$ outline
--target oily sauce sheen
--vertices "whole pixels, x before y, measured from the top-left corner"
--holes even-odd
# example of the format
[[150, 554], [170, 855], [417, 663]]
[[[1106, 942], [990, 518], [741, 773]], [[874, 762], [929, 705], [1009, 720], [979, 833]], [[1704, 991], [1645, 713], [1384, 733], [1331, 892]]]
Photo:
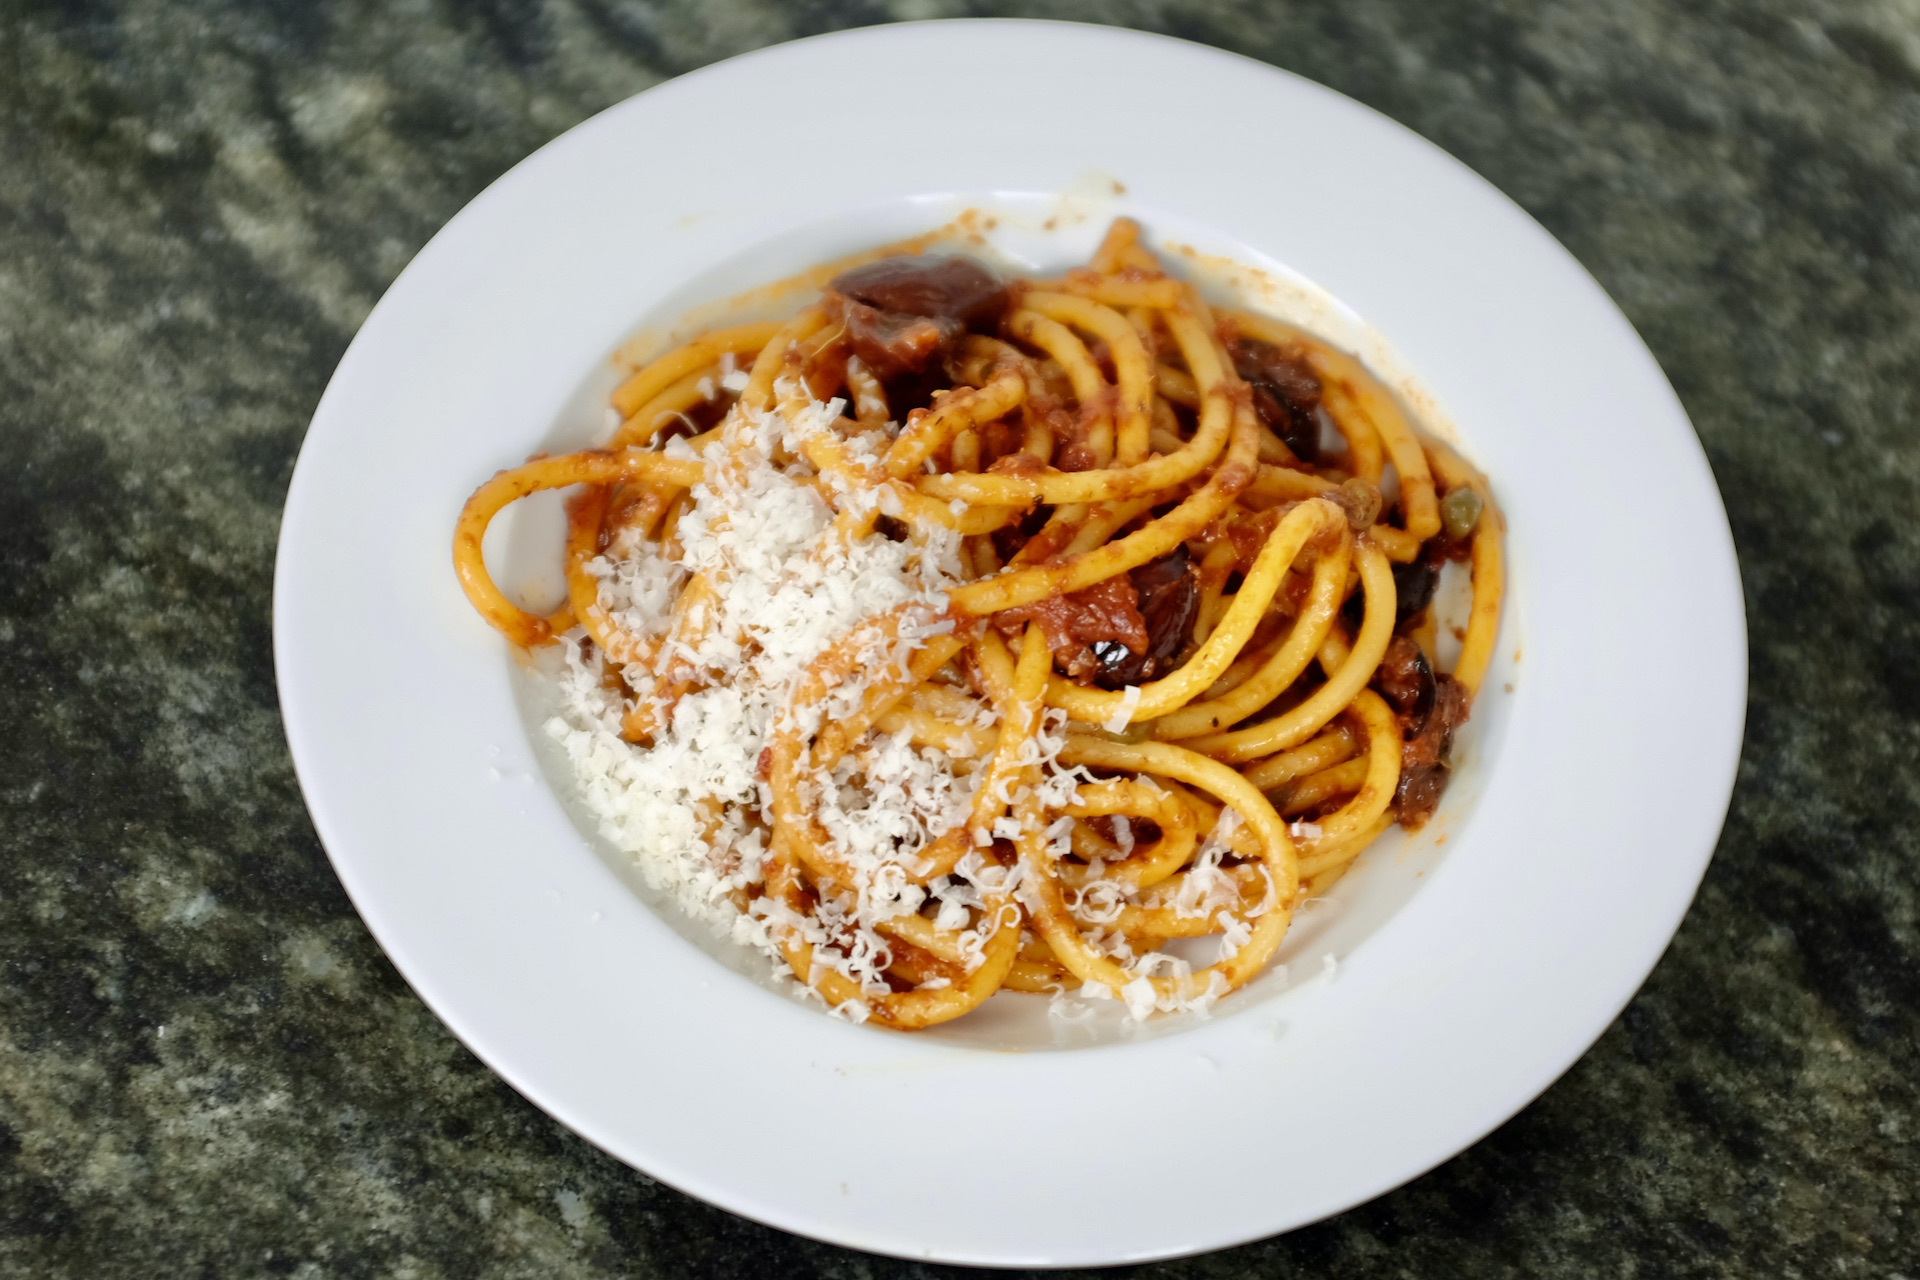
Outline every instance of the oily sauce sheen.
[[[905, 1031], [959, 1018], [1004, 989], [1052, 996], [1063, 1017], [1089, 992], [1119, 1001], [1129, 1019], [1204, 1009], [1249, 981], [1276, 955], [1299, 905], [1324, 894], [1387, 829], [1427, 823], [1447, 786], [1453, 741], [1491, 662], [1503, 590], [1501, 520], [1485, 477], [1411, 423], [1390, 392], [1350, 355], [1268, 316], [1211, 304], [1161, 266], [1130, 219], [1117, 219], [1088, 264], [1050, 279], [1004, 279], [978, 261], [896, 245], [845, 271], [795, 316], [712, 329], [634, 371], [610, 396], [618, 420], [605, 446], [532, 459], [481, 484], [454, 526], [453, 566], [478, 613], [517, 645], [558, 645], [561, 712], [542, 726], [569, 758], [601, 830], [686, 911], [757, 951], [837, 1014]], [[538, 617], [509, 599], [489, 577], [481, 547], [493, 516], [531, 492], [568, 489], [564, 607]], [[1434, 586], [1448, 559], [1467, 563], [1473, 599], [1451, 670], [1437, 662]], [[1212, 939], [1211, 960], [1174, 941]]]
[[[852, 353], [886, 384], [893, 400], [924, 401], [926, 383], [954, 380], [945, 363], [965, 333], [994, 334], [1015, 293], [984, 265], [964, 255], [887, 257], [844, 272], [829, 283], [824, 306], [846, 329]], [[1083, 684], [1113, 691], [1142, 683], [1172, 668], [1192, 637], [1201, 598], [1199, 574], [1186, 545], [1165, 556], [1094, 585], [995, 614], [994, 627], [1011, 637], [1036, 621], [1047, 635], [1057, 672]], [[1430, 818], [1445, 790], [1452, 733], [1465, 718], [1467, 700], [1448, 690], [1449, 677], [1436, 677], [1418, 644], [1397, 633], [1371, 685], [1394, 709], [1408, 739], [1394, 809], [1403, 827], [1418, 828]], [[1272, 343], [1236, 333], [1224, 343], [1259, 418], [1301, 463], [1320, 461], [1322, 383], [1307, 360]], [[1447, 548], [1435, 548], [1409, 564], [1395, 564], [1396, 632], [1405, 633], [1427, 617]], [[1246, 569], [1278, 522], [1278, 512], [1265, 511], [1229, 523], [1224, 532], [1236, 549], [1236, 573]], [[993, 535], [1000, 556], [1011, 559], [1047, 523], [1053, 508], [1037, 505], [1017, 524]], [[1337, 498], [1361, 527], [1372, 524], [1382, 507], [1377, 488], [1351, 484]], [[1038, 460], [1013, 452], [996, 463], [999, 472], [1040, 470]], [[1342, 613], [1352, 627], [1359, 627], [1361, 599], [1356, 593]], [[1069, 440], [1063, 469], [1077, 469], [1073, 425], [1064, 425]], [[886, 516], [878, 524], [885, 537], [903, 537], [901, 522]], [[1306, 582], [1296, 576], [1285, 593], [1296, 605]]]

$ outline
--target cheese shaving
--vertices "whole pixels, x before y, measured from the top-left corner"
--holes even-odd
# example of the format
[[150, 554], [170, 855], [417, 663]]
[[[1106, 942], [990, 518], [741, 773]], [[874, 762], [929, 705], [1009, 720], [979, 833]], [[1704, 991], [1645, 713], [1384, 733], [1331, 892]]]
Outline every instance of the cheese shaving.
[[1133, 715], [1139, 704], [1142, 695], [1140, 685], [1129, 685], [1123, 691], [1114, 713], [1101, 727], [1108, 733], [1120, 733], [1130, 725]]
[[[837, 538], [811, 469], [797, 460], [808, 433], [831, 430], [844, 404], [809, 400], [782, 384], [785, 412], [732, 410], [723, 428], [739, 467], [710, 467], [678, 525], [679, 560], [668, 561], [658, 544], [635, 538], [613, 545], [586, 567], [598, 584], [598, 606], [618, 627], [638, 637], [660, 637], [675, 598], [694, 573], [724, 583], [695, 642], [675, 642], [675, 653], [704, 683], [675, 702], [670, 718], [647, 746], [620, 737], [623, 700], [611, 685], [608, 655], [566, 639], [561, 712], [544, 727], [565, 752], [602, 836], [633, 857], [649, 884], [732, 938], [779, 958], [772, 925], [793, 929], [816, 947], [816, 962], [874, 991], [892, 957], [875, 924], [921, 907], [929, 895], [905, 873], [926, 843], [963, 822], [973, 800], [971, 779], [938, 751], [915, 747], [905, 735], [868, 742], [827, 778], [814, 779], [816, 813], [835, 853], [858, 870], [852, 902], [823, 902], [815, 917], [800, 918], [762, 896], [743, 915], [732, 896], [759, 885], [765, 848], [759, 756], [799, 677], [825, 649], [865, 621], [907, 604], [922, 609], [878, 661], [903, 666], [926, 638], [950, 632], [945, 593], [958, 571], [958, 536], [938, 528], [917, 541]], [[966, 922], [969, 902], [949, 885], [939, 900], [940, 919], [949, 927]], [[832, 692], [828, 715], [858, 706], [865, 684], [848, 679]], [[658, 695], [656, 676], [638, 664], [620, 671], [639, 699]], [[745, 386], [746, 371], [730, 368], [719, 381], [730, 390]], [[865, 1016], [842, 1005], [842, 1016]]]

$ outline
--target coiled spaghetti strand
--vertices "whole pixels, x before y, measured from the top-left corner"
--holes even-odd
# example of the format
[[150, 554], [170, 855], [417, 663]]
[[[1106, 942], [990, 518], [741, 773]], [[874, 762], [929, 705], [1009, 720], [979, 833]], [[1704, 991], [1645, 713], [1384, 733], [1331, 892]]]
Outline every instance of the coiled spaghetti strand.
[[[1128, 706], [1126, 694], [1080, 687], [1056, 676], [1048, 687], [1048, 704], [1064, 708], [1073, 719], [1088, 723], [1117, 725], [1151, 720], [1183, 706], [1205, 691], [1241, 651], [1280, 586], [1284, 574], [1309, 540], [1331, 530], [1345, 530], [1345, 514], [1331, 503], [1315, 499], [1295, 507], [1270, 534], [1221, 624], [1188, 662], [1163, 679], [1142, 685]], [[1303, 614], [1294, 629], [1324, 632], [1332, 617], [1329, 609], [1323, 618]], [[1309, 655], [1319, 639], [1301, 646]]]
[[605, 484], [634, 479], [657, 479], [684, 485], [697, 484], [704, 472], [701, 462], [632, 449], [615, 452], [588, 451], [557, 457], [536, 459], [516, 468], [501, 471], [478, 488], [464, 506], [455, 526], [453, 555], [456, 572], [470, 603], [490, 623], [516, 644], [531, 647], [551, 643], [556, 637], [551, 623], [516, 606], [500, 591], [486, 568], [483, 552], [484, 534], [495, 516], [508, 505], [534, 493], [579, 484]]
[[[1230, 956], [1181, 978], [1149, 977], [1156, 999], [1178, 1002], [1234, 990], [1265, 965], [1285, 934], [1298, 881], [1296, 852], [1281, 820], [1267, 800], [1232, 770], [1187, 748], [1164, 743], [1120, 744], [1071, 735], [1060, 757], [1063, 763], [1148, 773], [1177, 779], [1212, 792], [1232, 808], [1254, 833], [1261, 847], [1261, 865], [1272, 889], [1265, 910], [1252, 920], [1249, 938]], [[1085, 982], [1103, 986], [1119, 998], [1141, 975], [1130, 974], [1092, 948], [1082, 936], [1066, 902], [1043, 841], [1031, 854], [1022, 846], [1030, 914], [1060, 963]]]
[[719, 362], [723, 356], [762, 351], [783, 326], [777, 323], [750, 323], [709, 332], [666, 353], [631, 376], [612, 393], [611, 404], [623, 419], [632, 417], [635, 412], [671, 385], [690, 374]]
[[1350, 653], [1320, 688], [1296, 708], [1249, 728], [1186, 739], [1186, 746], [1221, 761], [1238, 764], [1304, 742], [1349, 704], [1373, 676], [1391, 638], [1394, 620], [1396, 591], [1387, 559], [1367, 535], [1357, 539], [1357, 557], [1365, 590], [1365, 610], [1361, 630]]
[[1131, 467], [1145, 460], [1149, 449], [1150, 407], [1152, 392], [1151, 367], [1144, 344], [1130, 321], [1107, 305], [1071, 294], [1038, 292], [1024, 294], [1021, 306], [1053, 321], [1092, 333], [1106, 343], [1115, 367], [1117, 406], [1115, 416], [1115, 462], [1122, 467]]
[[[1249, 469], [1258, 455], [1259, 424], [1252, 414], [1236, 415], [1234, 408], [1235, 379], [1229, 379], [1211, 337], [1193, 313], [1169, 312], [1169, 324], [1194, 373], [1203, 401], [1199, 426], [1191, 440], [1175, 454], [1120, 468], [1024, 475], [930, 475], [918, 481], [921, 492], [940, 499], [1024, 506], [1037, 502], [1057, 505], [1115, 499], [1170, 489], [1192, 478], [1221, 455], [1222, 444], [1227, 446], [1226, 466], [1238, 461]], [[1248, 437], [1244, 461], [1235, 454], [1234, 442], [1243, 431]], [[1250, 468], [1244, 476], [1233, 476], [1233, 494], [1252, 479]], [[1071, 342], [1079, 343], [1063, 326], [1056, 326]]]
[[1200, 532], [1209, 522], [1225, 511], [1250, 478], [1258, 443], [1251, 414], [1232, 414], [1229, 395], [1215, 359], [1206, 415], [1219, 403], [1222, 415], [1235, 423], [1224, 460], [1209, 479], [1171, 511], [1136, 532], [1096, 550], [1065, 558], [1058, 563], [1006, 571], [994, 578], [957, 587], [949, 594], [956, 612], [976, 617], [1078, 590], [1158, 558]]
[[678, 421], [693, 427], [688, 414], [694, 408], [711, 403], [722, 394], [718, 384], [719, 364], [709, 364], [695, 370], [659, 392], [619, 425], [609, 442], [609, 448], [648, 444], [669, 424]]
[[1468, 464], [1451, 447], [1430, 438], [1424, 442], [1437, 470], [1449, 488], [1464, 486], [1472, 488], [1482, 501], [1482, 512], [1472, 540], [1471, 557], [1473, 599], [1460, 654], [1451, 675], [1476, 694], [1492, 658], [1504, 591], [1504, 571], [1502, 541], [1504, 518], [1495, 504], [1486, 478]]
[[1219, 697], [1189, 703], [1165, 715], [1154, 726], [1155, 736], [1167, 740], [1195, 737], [1238, 723], [1270, 703], [1298, 677], [1312, 660], [1330, 630], [1341, 603], [1353, 551], [1353, 541], [1343, 521], [1337, 525], [1338, 541], [1332, 549], [1323, 551], [1315, 564], [1308, 599], [1285, 640], [1247, 681]]
[[[721, 425], [696, 436], [693, 458], [625, 447], [540, 460], [499, 474], [470, 499], [456, 528], [455, 563], [470, 600], [520, 645], [544, 644], [577, 623], [605, 656], [608, 697], [630, 687], [624, 735], [645, 745], [670, 721], [678, 701], [725, 671], [695, 657], [733, 586], [710, 572], [689, 575], [661, 620], [638, 634], [617, 623], [601, 600], [598, 557], [681, 556], [678, 518], [714, 493], [746, 493], [752, 468], [772, 465], [831, 508], [830, 522], [805, 555], [817, 574], [841, 552], [873, 536], [907, 540], [913, 555], [948, 555], [958, 532], [959, 581], [938, 626], [923, 605], [881, 614], [828, 644], [793, 686], [763, 749], [761, 894], [730, 888], [798, 978], [834, 1007], [906, 1030], [960, 1016], [1001, 988], [1061, 993], [1077, 981], [1129, 1001], [1186, 1008], [1244, 984], [1273, 955], [1302, 896], [1324, 892], [1394, 820], [1406, 730], [1386, 701], [1369, 687], [1397, 630], [1392, 563], [1431, 556], [1443, 495], [1466, 486], [1481, 500], [1468, 552], [1474, 596], [1454, 674], [1471, 695], [1483, 680], [1496, 637], [1503, 582], [1501, 521], [1486, 481], [1444, 444], [1417, 435], [1391, 393], [1353, 358], [1289, 326], [1235, 311], [1215, 314], [1190, 286], [1164, 275], [1130, 220], [1116, 221], [1091, 268], [1019, 290], [1001, 333], [1043, 353], [970, 333], [945, 358], [954, 380], [892, 438], [887, 388], [853, 350], [857, 337], [810, 306], [786, 322], [710, 333], [644, 366], [616, 391], [617, 446], [649, 439], [719, 398], [721, 374], [753, 356], [740, 396]], [[1015, 654], [985, 619], [1123, 576], [1190, 542], [1202, 555], [1199, 619], [1163, 678], [1124, 690], [1085, 687], [1055, 673], [1045, 633], [1031, 623]], [[868, 776], [901, 741], [939, 753], [974, 787], [962, 821], [931, 824], [919, 843], [862, 863], [838, 847], [815, 809], [818, 788]], [[488, 576], [479, 548], [492, 515], [526, 493], [571, 485], [564, 562], [568, 602], [549, 619], [512, 605]], [[1321, 402], [1347, 442], [1339, 462], [1316, 469], [1298, 461], [1254, 408], [1228, 357], [1236, 333], [1301, 353], [1322, 382]], [[1073, 730], [1057, 750], [1057, 767], [1102, 770], [1062, 803], [1056, 777], [1042, 778], [1043, 740], [1064, 720], [1118, 731]], [[1377, 482], [1392, 461], [1402, 525], [1355, 531], [1373, 509], [1352, 483]], [[1221, 960], [1195, 971], [1155, 950], [1167, 939], [1223, 934]], [[1045, 525], [1009, 556], [997, 532], [1045, 504]], [[700, 800], [696, 828], [714, 846], [730, 821], [717, 799]], [[1235, 546], [1254, 511], [1269, 529], [1249, 564]], [[1399, 629], [1432, 654], [1431, 610]], [[964, 928], [942, 877], [972, 884]], [[1448, 537], [1464, 537], [1474, 504], [1451, 501]], [[1364, 598], [1358, 634], [1337, 620], [1350, 592]], [[852, 417], [827, 422], [820, 405], [843, 391]], [[759, 457], [773, 413], [788, 425]], [[1070, 451], [1054, 426], [1078, 413]], [[727, 510], [701, 510], [708, 529], [724, 529]], [[1280, 813], [1319, 816], [1296, 824], [1297, 848]]]
[[[1092, 868], [1058, 864], [1061, 879], [1077, 889], [1100, 880], [1138, 890], [1159, 883], [1187, 863], [1199, 839], [1192, 810], [1172, 792], [1138, 780], [1111, 779], [1079, 787], [1079, 799], [1061, 812], [1072, 818], [1123, 815], [1131, 821], [1151, 821], [1161, 832], [1155, 841], [1138, 843], [1132, 850], [1111, 849], [1115, 857], [1095, 873]], [[1083, 829], [1076, 823], [1075, 836]]]
[[1268, 793], [1293, 780], [1338, 764], [1352, 757], [1360, 747], [1350, 729], [1336, 723], [1318, 736], [1300, 746], [1265, 757], [1247, 765], [1240, 772], [1258, 789]]

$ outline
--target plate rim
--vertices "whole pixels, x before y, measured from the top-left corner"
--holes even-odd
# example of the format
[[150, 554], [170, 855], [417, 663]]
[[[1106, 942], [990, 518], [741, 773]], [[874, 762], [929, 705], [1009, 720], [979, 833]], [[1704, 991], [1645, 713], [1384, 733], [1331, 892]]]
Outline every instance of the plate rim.
[[[1744, 611], [1740, 601], [1738, 565], [1726, 516], [1697, 437], [1688, 429], [1686, 438], [1707, 478], [1707, 491], [1717, 514], [1722, 544], [1711, 549], [1720, 553], [1733, 586], [1740, 714], [1731, 725], [1732, 749], [1721, 763], [1720, 776], [1700, 788], [1713, 812], [1710, 826], [1715, 834], [1692, 859], [1697, 862], [1669, 914], [1654, 930], [1664, 940], [1648, 954], [1622, 989], [1593, 1006], [1592, 1031], [1533, 1088], [1475, 1129], [1464, 1142], [1416, 1166], [1403, 1164], [1377, 1186], [1356, 1198], [1277, 1227], [1258, 1223], [1233, 1238], [1210, 1239], [1104, 1259], [1075, 1256], [1058, 1259], [984, 1253], [972, 1256], [947, 1252], [930, 1255], [883, 1241], [849, 1238], [847, 1231], [798, 1219], [774, 1206], [749, 1206], [696, 1176], [662, 1176], [595, 1135], [598, 1124], [564, 1099], [516, 1077], [484, 1033], [469, 1034], [466, 1019], [443, 989], [416, 980], [414, 967], [401, 958], [414, 950], [405, 940], [388, 937], [395, 925], [377, 896], [363, 902], [367, 887], [350, 857], [336, 852], [336, 839], [345, 840], [326, 801], [314, 798], [331, 788], [307, 731], [305, 698], [321, 696], [297, 686], [291, 696], [286, 675], [279, 680], [282, 715], [295, 764], [314, 824], [354, 905], [414, 991], [472, 1052], [518, 1091], [574, 1131], [628, 1163], [714, 1204], [788, 1231], [869, 1251], [989, 1265], [1085, 1265], [1180, 1256], [1229, 1246], [1298, 1226], [1374, 1198], [1437, 1166], [1479, 1140], [1532, 1101], [1583, 1055], [1640, 987], [1682, 919], [1706, 867], [1732, 795], [1743, 735], [1747, 656]], [[408, 283], [436, 245], [458, 236], [481, 215], [474, 212], [497, 193], [536, 180], [539, 168], [552, 162], [567, 139], [593, 128], [605, 128], [608, 118], [649, 97], [684, 94], [723, 77], [740, 75], [739, 67], [752, 61], [792, 57], [799, 46], [817, 48], [823, 43], [922, 38], [915, 33], [957, 28], [1068, 32], [1073, 39], [1113, 40], [1180, 47], [1193, 56], [1231, 61], [1323, 94], [1375, 118], [1403, 142], [1409, 140], [1439, 156], [1527, 222], [1575, 268], [1629, 334], [1684, 426], [1686, 413], [1645, 346], [1585, 269], [1523, 210], [1465, 166], [1388, 117], [1292, 73], [1211, 46], [1120, 28], [1032, 19], [961, 20], [895, 24], [830, 33], [742, 54], [665, 82], [612, 107], [555, 139], [496, 179], [437, 234], [393, 284], [350, 345], [314, 414], [313, 427], [322, 428], [343, 376], [359, 374], [355, 351], [385, 333], [375, 323], [391, 300], [413, 286]], [[274, 592], [274, 645], [277, 671], [300, 670], [303, 659], [283, 629], [283, 603], [299, 591], [297, 557], [285, 532], [291, 524], [297, 536], [311, 487], [309, 455], [317, 433], [310, 429], [290, 483], [276, 560]], [[1473, 440], [1472, 425], [1467, 423], [1466, 436]]]

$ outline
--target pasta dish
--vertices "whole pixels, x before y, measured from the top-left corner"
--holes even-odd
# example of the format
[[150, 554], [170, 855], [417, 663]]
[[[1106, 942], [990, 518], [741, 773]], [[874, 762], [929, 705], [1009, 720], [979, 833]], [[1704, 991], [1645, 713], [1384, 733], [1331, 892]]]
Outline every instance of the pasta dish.
[[[548, 723], [605, 835], [690, 912], [767, 955], [837, 1014], [907, 1030], [961, 1017], [1001, 989], [1119, 1000], [1130, 1017], [1206, 1007], [1255, 976], [1275, 954], [1300, 903], [1330, 887], [1390, 825], [1419, 828], [1440, 803], [1452, 745], [1492, 657], [1502, 599], [1502, 522], [1486, 480], [1447, 445], [1415, 429], [1392, 394], [1352, 356], [1300, 329], [1247, 310], [1211, 306], [1161, 265], [1127, 219], [1116, 221], [1088, 266], [1049, 280], [1006, 280], [970, 257], [926, 251], [866, 254], [790, 320], [716, 328], [638, 368], [612, 395], [618, 426], [605, 446], [526, 462], [481, 484], [457, 520], [454, 565], [474, 607], [515, 645], [559, 648], [562, 711]], [[568, 488], [564, 606], [543, 617], [509, 600], [488, 574], [481, 541], [494, 516], [522, 496]], [[1448, 671], [1434, 589], [1448, 561], [1464, 565], [1472, 592]]]

